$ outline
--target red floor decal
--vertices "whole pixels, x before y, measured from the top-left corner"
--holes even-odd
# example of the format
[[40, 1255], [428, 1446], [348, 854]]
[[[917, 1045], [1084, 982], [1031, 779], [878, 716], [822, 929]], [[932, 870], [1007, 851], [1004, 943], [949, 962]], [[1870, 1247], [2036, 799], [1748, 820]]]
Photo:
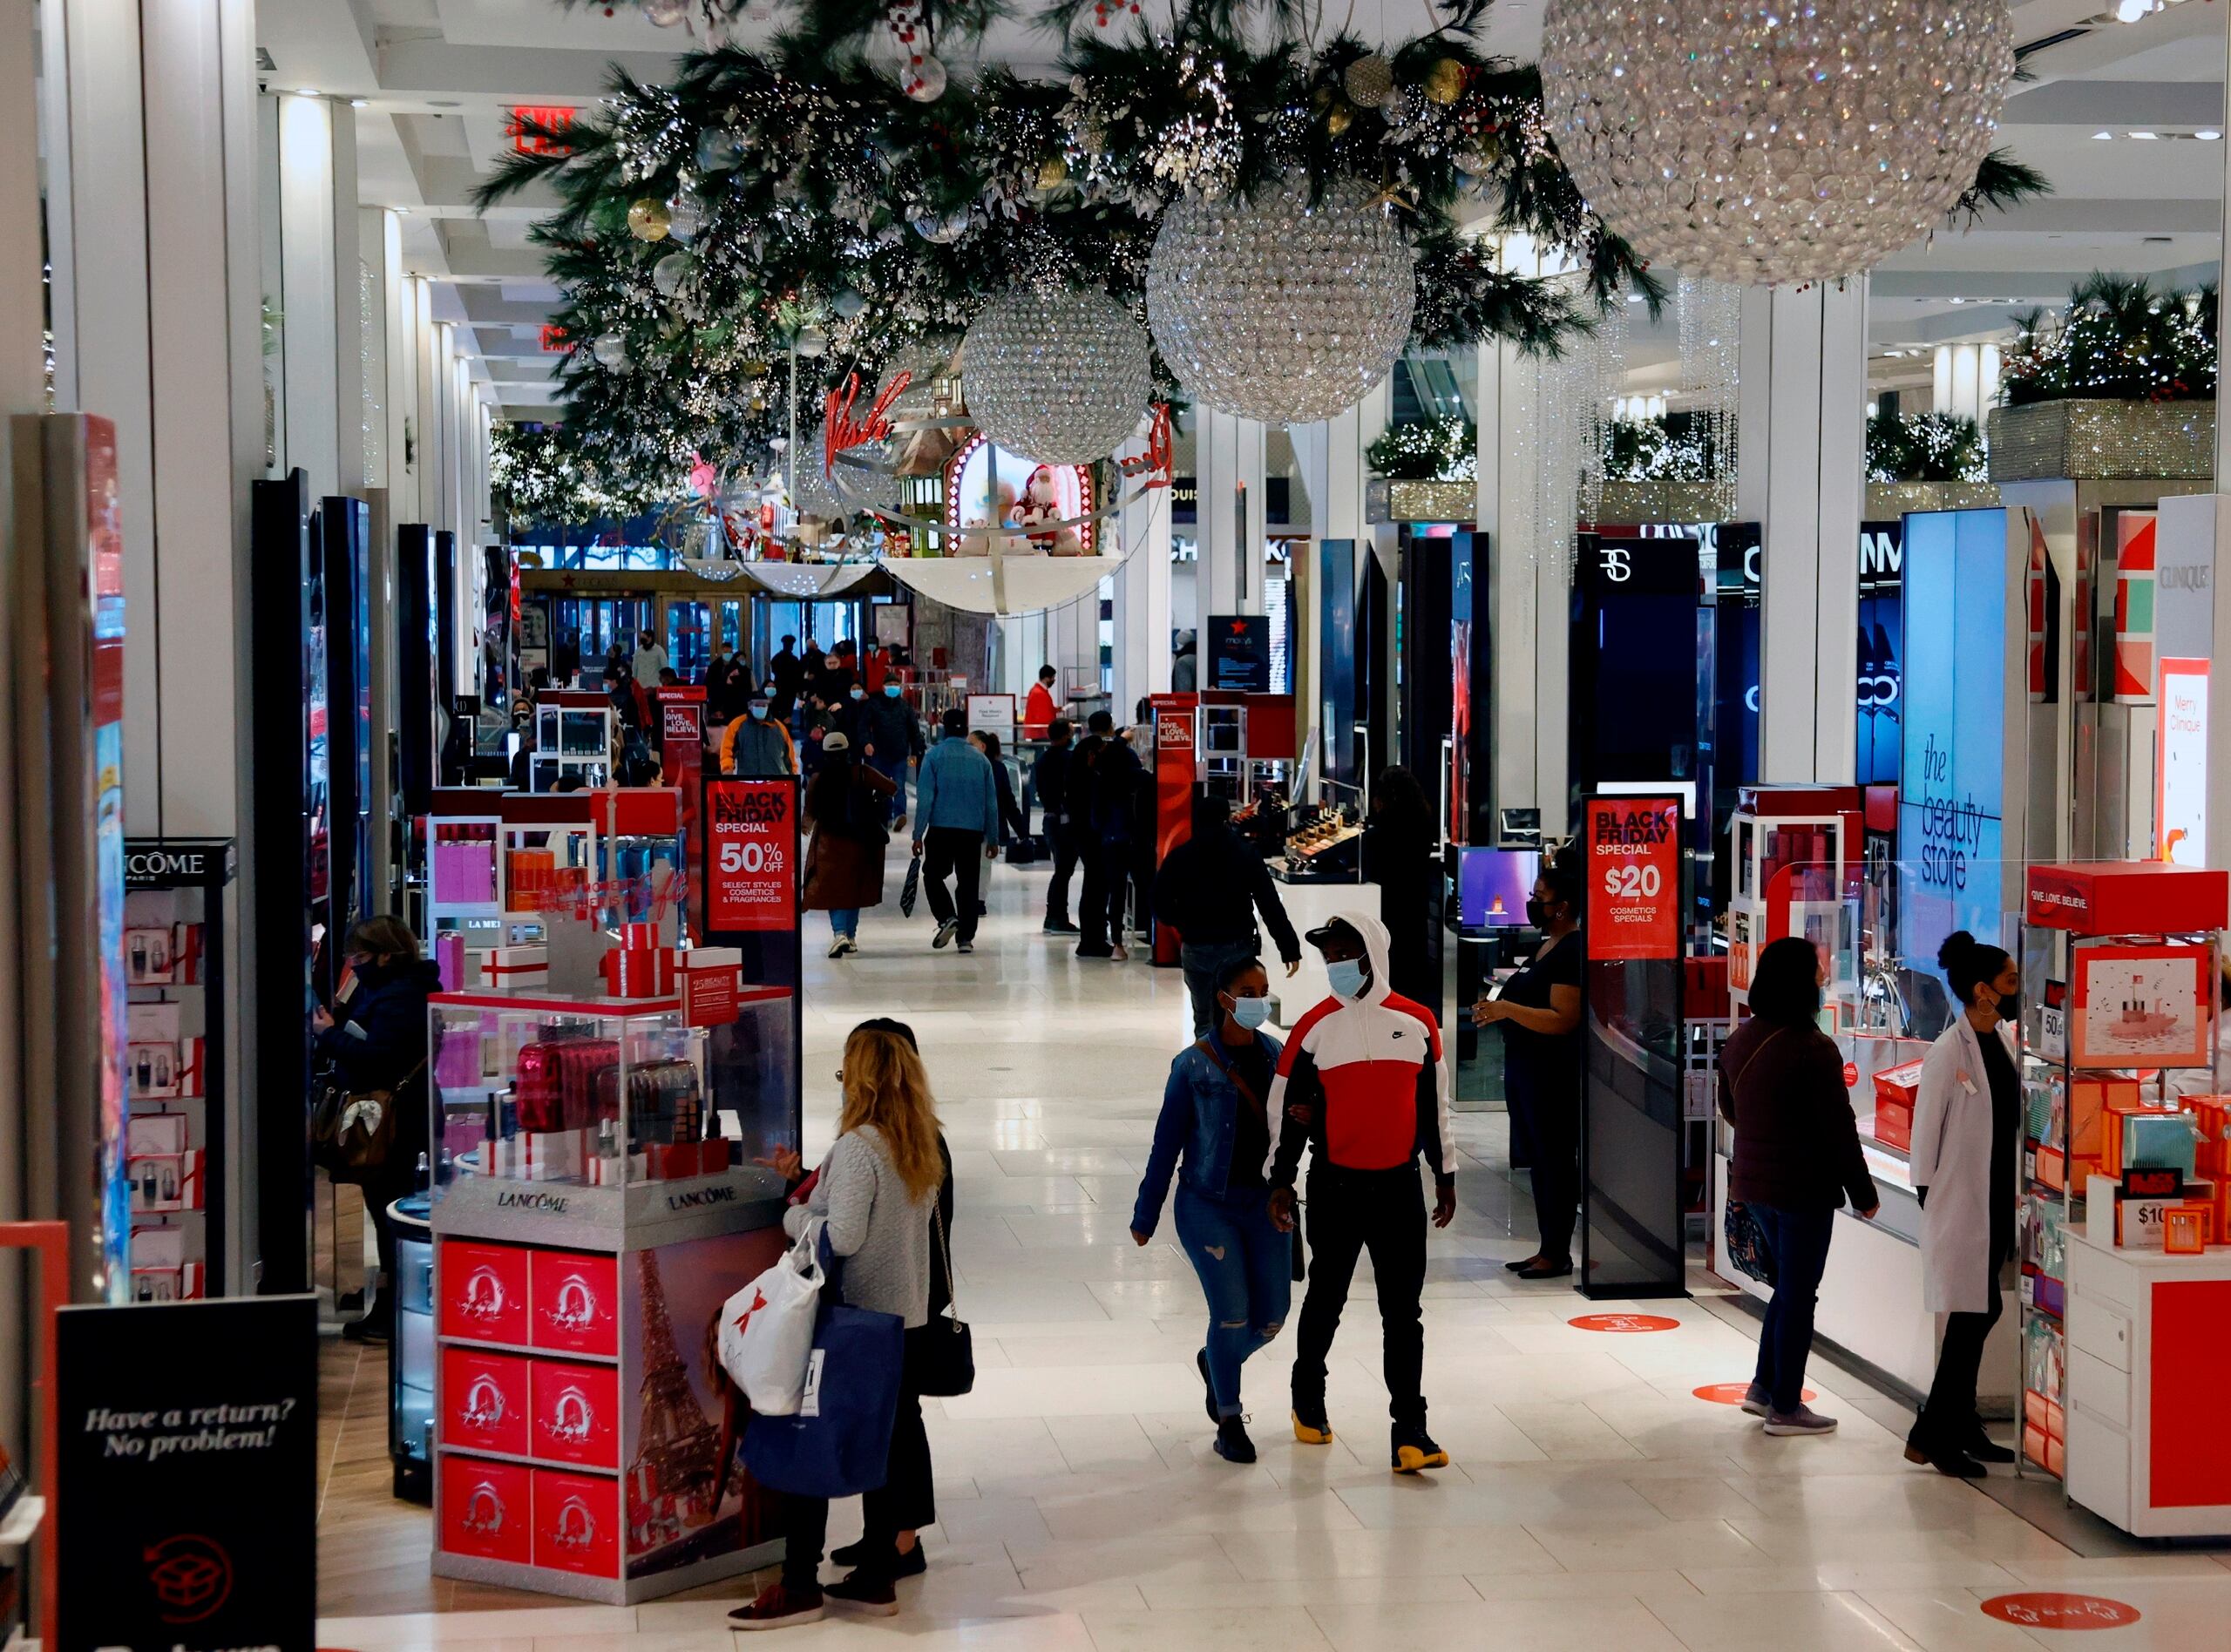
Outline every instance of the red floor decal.
[[1986, 1615], [2028, 1628], [2062, 1630], [2089, 1630], [2120, 1627], [2137, 1622], [2141, 1615], [2138, 1608], [2117, 1601], [2086, 1594], [2058, 1592], [2025, 1592], [1997, 1596], [1981, 1602], [1981, 1609]]
[[1584, 1315], [1570, 1319], [1567, 1323], [1573, 1327], [1585, 1330], [1615, 1333], [1633, 1333], [1670, 1330], [1678, 1328], [1680, 1321], [1659, 1316], [1637, 1313], [1604, 1313]]
[[[1732, 1405], [1741, 1405], [1750, 1385], [1741, 1382], [1707, 1385], [1695, 1388], [1692, 1392], [1696, 1398], [1713, 1403]], [[1816, 1391], [1807, 1389], [1802, 1391], [1802, 1403], [1809, 1403], [1820, 1397]]]

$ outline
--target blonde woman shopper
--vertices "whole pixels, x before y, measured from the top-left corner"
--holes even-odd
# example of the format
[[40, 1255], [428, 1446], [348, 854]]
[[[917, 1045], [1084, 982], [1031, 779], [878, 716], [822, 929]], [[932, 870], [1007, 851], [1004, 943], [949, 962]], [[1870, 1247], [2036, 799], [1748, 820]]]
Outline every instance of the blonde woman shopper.
[[[844, 1093], [837, 1140], [816, 1176], [808, 1199], [786, 1212], [785, 1230], [796, 1238], [816, 1218], [825, 1220], [829, 1248], [843, 1263], [839, 1282], [846, 1304], [900, 1316], [910, 1332], [927, 1324], [931, 1288], [932, 1213], [945, 1173], [938, 1122], [923, 1064], [907, 1038], [885, 1026], [856, 1027], [846, 1042], [840, 1076]], [[824, 1588], [818, 1579], [828, 1519], [828, 1500], [784, 1494], [781, 1515], [786, 1548], [780, 1580], [729, 1617], [740, 1630], [761, 1630], [819, 1620], [826, 1601], [871, 1615], [895, 1615], [894, 1563], [866, 1561], [848, 1577]], [[890, 1474], [881, 1498], [927, 1502], [929, 1459], [919, 1406], [902, 1395], [892, 1433]], [[928, 1520], [901, 1515], [892, 1525], [918, 1527]], [[919, 1476], [921, 1486], [896, 1484]]]

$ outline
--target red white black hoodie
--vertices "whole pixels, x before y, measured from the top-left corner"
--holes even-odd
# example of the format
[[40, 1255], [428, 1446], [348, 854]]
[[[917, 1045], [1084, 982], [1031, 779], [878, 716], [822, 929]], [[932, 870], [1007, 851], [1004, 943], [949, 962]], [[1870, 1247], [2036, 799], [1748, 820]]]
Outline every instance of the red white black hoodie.
[[1321, 1161], [1346, 1169], [1386, 1171], [1410, 1165], [1421, 1153], [1440, 1184], [1454, 1182], [1455, 1161], [1438, 1030], [1427, 1007], [1393, 992], [1388, 984], [1388, 933], [1377, 917], [1349, 910], [1334, 915], [1354, 930], [1365, 943], [1371, 978], [1353, 1000], [1332, 995], [1303, 1014], [1285, 1043], [1266, 1106], [1281, 1124], [1267, 1179], [1271, 1188], [1292, 1187], [1305, 1141]]

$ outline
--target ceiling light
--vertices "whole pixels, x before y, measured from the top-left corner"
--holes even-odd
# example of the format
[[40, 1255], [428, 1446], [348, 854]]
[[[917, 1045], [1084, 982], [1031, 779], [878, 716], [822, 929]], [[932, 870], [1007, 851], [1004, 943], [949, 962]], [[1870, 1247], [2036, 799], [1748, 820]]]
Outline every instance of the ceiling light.
[[316, 98], [322, 95], [318, 89], [309, 87], [296, 88], [296, 95], [309, 98]]
[[1644, 295], [1638, 294], [1628, 295], [1626, 301], [1630, 304], [1639, 304], [1644, 301]]
[[2194, 135], [2197, 139], [2203, 141], [2214, 141], [2221, 139], [2222, 134], [2220, 131], [2212, 129], [2197, 132]]
[[2135, 23], [2154, 9], [2153, 0], [2118, 0], [2114, 13], [2116, 19], [2126, 24]]
[[369, 107], [370, 102], [368, 98], [358, 97], [349, 99], [350, 107], [360, 109]]
[[2094, 141], [2106, 141], [2112, 140], [2114, 135], [2111, 131], [2099, 131], [2092, 135]]
[[2150, 131], [2131, 131], [2126, 136], [2134, 140], [2157, 140], [2159, 134]]

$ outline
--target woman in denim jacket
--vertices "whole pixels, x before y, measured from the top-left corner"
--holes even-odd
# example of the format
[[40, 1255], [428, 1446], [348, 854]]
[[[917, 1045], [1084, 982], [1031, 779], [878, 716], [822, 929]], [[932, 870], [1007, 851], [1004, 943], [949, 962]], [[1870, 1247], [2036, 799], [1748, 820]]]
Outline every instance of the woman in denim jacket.
[[1208, 1415], [1217, 1425], [1217, 1452], [1235, 1463], [1252, 1463], [1257, 1452], [1244, 1427], [1240, 1402], [1241, 1364], [1278, 1335], [1290, 1304], [1292, 1242], [1270, 1220], [1265, 1170], [1276, 1131], [1265, 1109], [1281, 1045], [1260, 1031], [1270, 1006], [1268, 977], [1259, 959], [1251, 957], [1225, 965], [1216, 978], [1217, 1025], [1175, 1059], [1130, 1226], [1136, 1244], [1149, 1243], [1175, 1170], [1177, 1235], [1200, 1278], [1210, 1314], [1206, 1345], [1196, 1357], [1204, 1383]]

